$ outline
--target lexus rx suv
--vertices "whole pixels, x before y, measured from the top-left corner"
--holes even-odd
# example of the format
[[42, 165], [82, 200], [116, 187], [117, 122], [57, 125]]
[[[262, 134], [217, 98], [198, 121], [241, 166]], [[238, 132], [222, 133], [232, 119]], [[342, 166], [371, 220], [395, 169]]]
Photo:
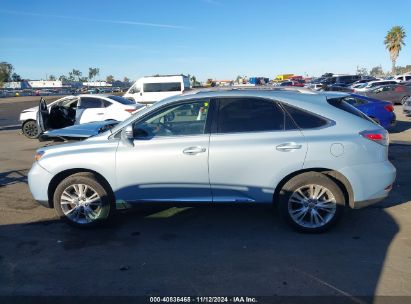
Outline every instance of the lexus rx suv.
[[291, 91], [280, 89], [263, 90], [231, 89], [193, 92], [168, 98], [136, 113], [110, 130], [80, 142], [58, 145], [39, 149], [28, 177], [31, 192], [38, 202], [55, 210], [62, 219], [75, 226], [87, 227], [108, 221], [116, 212], [116, 201], [131, 204], [154, 203], [262, 204], [267, 203], [278, 207], [283, 218], [296, 229], [305, 232], [323, 232], [336, 223], [346, 207], [357, 209], [377, 202], [387, 197], [395, 178], [396, 170], [388, 159], [388, 132], [345, 101], [346, 93]]

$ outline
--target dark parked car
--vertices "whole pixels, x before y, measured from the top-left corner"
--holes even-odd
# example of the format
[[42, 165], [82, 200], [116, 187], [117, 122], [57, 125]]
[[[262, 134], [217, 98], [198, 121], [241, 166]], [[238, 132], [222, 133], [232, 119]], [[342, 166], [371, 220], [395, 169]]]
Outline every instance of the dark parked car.
[[386, 85], [377, 87], [369, 91], [362, 92], [358, 92], [358, 94], [373, 98], [392, 102], [394, 104], [403, 104], [411, 95], [411, 86], [396, 84]]
[[330, 85], [334, 84], [345, 85], [350, 85], [355, 82], [361, 79], [361, 76], [359, 75], [342, 75], [340, 76], [334, 76], [327, 78], [322, 82], [325, 84]]
[[326, 91], [333, 91], [342, 92], [346, 92], [350, 93], [354, 91], [352, 89], [348, 87], [343, 84], [332, 84], [330, 85], [323, 85], [323, 90]]

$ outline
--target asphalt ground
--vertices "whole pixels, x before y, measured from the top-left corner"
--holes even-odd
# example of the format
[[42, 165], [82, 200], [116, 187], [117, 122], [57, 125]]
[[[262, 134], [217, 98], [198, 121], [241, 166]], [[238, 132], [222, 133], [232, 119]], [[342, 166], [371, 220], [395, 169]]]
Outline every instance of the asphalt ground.
[[[226, 295], [231, 296], [341, 296], [353, 303], [385, 303], [380, 296], [411, 296], [411, 119], [403, 116], [400, 107], [395, 106], [399, 122], [391, 135], [390, 158], [398, 171], [398, 177], [389, 198], [378, 204], [361, 210], [347, 210], [339, 224], [327, 233], [315, 235], [297, 233], [289, 228], [279, 217], [275, 209], [267, 206], [203, 206], [187, 208], [173, 207], [141, 207], [121, 212], [112, 226], [89, 230], [75, 229], [59, 221], [52, 210], [40, 206], [32, 198], [28, 188], [26, 175], [32, 163], [35, 149], [45, 145], [35, 140], [29, 140], [19, 133], [18, 129], [0, 129], [0, 296], [29, 296], [33, 295], [54, 296], [119, 296], [154, 296], [158, 295], [173, 296], [197, 295], [202, 296]], [[28, 100], [13, 104], [0, 103], [0, 122], [17, 120], [19, 110], [36, 102]], [[401, 303], [411, 302], [408, 298], [395, 298]]]

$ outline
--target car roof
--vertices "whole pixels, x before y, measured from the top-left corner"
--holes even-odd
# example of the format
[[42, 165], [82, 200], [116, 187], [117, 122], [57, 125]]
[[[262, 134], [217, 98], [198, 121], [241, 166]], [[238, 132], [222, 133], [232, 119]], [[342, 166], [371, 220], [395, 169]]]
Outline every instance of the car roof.
[[279, 101], [288, 101], [297, 99], [303, 101], [311, 102], [314, 100], [319, 100], [322, 95], [325, 102], [327, 98], [336, 98], [346, 96], [349, 94], [342, 92], [325, 91], [323, 92], [314, 91], [306, 88], [296, 87], [287, 88], [275, 87], [240, 87], [236, 88], [230, 87], [228, 88], [218, 88], [206, 89], [192, 90], [176, 96], [170, 97], [156, 103], [159, 106], [183, 100], [189, 100], [195, 98], [206, 98], [229, 97], [255, 97], [275, 99]]

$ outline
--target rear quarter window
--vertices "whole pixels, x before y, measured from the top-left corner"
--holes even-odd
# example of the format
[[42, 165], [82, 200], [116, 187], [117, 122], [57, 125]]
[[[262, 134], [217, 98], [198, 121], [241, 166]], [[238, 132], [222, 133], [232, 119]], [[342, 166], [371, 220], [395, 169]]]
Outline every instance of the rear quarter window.
[[329, 104], [341, 110], [351, 114], [369, 121], [375, 123], [373, 120], [356, 108], [348, 103], [346, 99], [352, 97], [342, 97], [340, 98], [332, 98], [327, 100]]
[[283, 107], [286, 111], [292, 118], [300, 129], [307, 129], [318, 128], [326, 126], [329, 122], [328, 120], [313, 113], [300, 109], [296, 107], [284, 104], [282, 104]]

